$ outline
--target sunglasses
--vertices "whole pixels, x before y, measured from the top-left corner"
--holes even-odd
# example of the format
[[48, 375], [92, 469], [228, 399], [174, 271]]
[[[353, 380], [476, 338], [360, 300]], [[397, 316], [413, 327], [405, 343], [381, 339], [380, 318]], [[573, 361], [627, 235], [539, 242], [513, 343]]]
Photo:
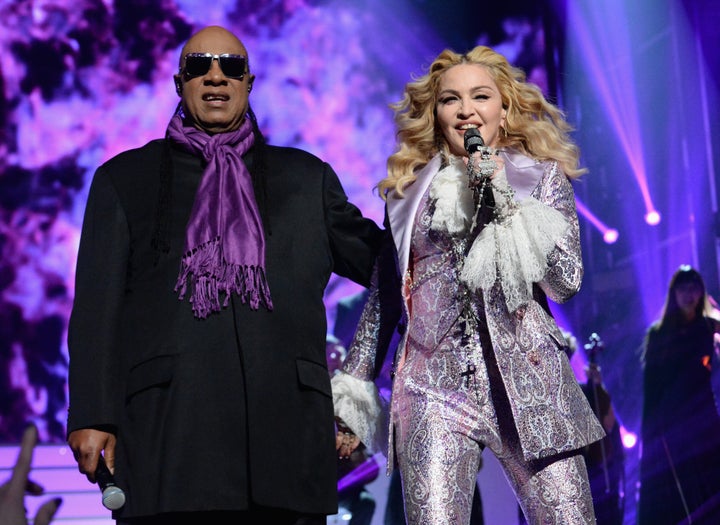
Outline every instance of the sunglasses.
[[242, 80], [246, 72], [247, 59], [244, 55], [230, 54], [215, 55], [210, 53], [189, 53], [185, 55], [185, 61], [184, 68], [180, 68], [180, 72], [190, 77], [204, 76], [211, 70], [213, 60], [217, 60], [223, 74], [229, 78]]

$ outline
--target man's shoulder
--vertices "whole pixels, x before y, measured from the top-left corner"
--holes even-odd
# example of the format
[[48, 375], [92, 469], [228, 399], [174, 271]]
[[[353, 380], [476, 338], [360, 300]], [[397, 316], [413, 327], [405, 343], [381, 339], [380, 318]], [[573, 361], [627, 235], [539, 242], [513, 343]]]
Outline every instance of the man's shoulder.
[[160, 160], [164, 146], [164, 139], [156, 139], [142, 146], [120, 152], [103, 163], [102, 167], [106, 169], [112, 169], [118, 167], [123, 167], [129, 164], [138, 165], [144, 165], [154, 159]]
[[285, 146], [267, 145], [267, 161], [271, 164], [288, 164], [320, 168], [326, 163], [315, 155], [305, 150], [294, 147]]

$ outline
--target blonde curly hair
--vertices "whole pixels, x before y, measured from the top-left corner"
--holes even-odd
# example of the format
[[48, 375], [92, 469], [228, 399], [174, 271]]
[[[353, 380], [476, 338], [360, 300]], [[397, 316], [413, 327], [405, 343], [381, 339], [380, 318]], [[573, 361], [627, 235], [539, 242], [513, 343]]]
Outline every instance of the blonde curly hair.
[[568, 177], [577, 178], [588, 170], [579, 167], [579, 150], [568, 135], [572, 128], [566, 120], [563, 111], [545, 99], [539, 87], [526, 81], [526, 75], [522, 70], [511, 65], [504, 56], [485, 46], [477, 46], [463, 56], [447, 48], [432, 62], [426, 74], [408, 83], [402, 100], [390, 106], [394, 111], [397, 134], [398, 148], [389, 158], [387, 164], [388, 176], [377, 184], [381, 197], [386, 200], [388, 191], [394, 189], [399, 197], [403, 197], [403, 189], [416, 179], [415, 171], [424, 167], [439, 151], [446, 160], [450, 155], [449, 147], [436, 122], [437, 91], [440, 79], [447, 70], [458, 64], [477, 64], [485, 67], [497, 85], [502, 99], [502, 104], [507, 113], [504, 128], [500, 136], [499, 147], [516, 149], [528, 156], [540, 160], [555, 160]]

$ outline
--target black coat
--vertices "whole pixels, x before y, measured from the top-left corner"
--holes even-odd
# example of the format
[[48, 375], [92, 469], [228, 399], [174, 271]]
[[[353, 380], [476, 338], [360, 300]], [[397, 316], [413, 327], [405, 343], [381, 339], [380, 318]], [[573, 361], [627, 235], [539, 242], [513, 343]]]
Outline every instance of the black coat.
[[246, 509], [249, 502], [306, 513], [336, 513], [336, 466], [331, 393], [325, 355], [326, 319], [323, 294], [332, 271], [368, 286], [381, 231], [350, 204], [332, 168], [310, 154], [291, 148], [266, 148], [266, 269], [274, 310], [253, 310], [238, 300], [203, 321], [194, 317], [188, 300], [180, 301], [174, 288], [178, 274], [185, 228], [203, 169], [200, 159], [172, 149], [174, 168], [170, 206], [169, 254], [161, 254], [150, 246], [156, 221], [163, 141], [154, 141], [139, 149], [119, 154], [98, 169], [90, 189], [79, 251], [74, 305], [69, 330], [70, 372], [70, 402], [68, 432], [82, 428], [110, 429], [117, 434], [116, 481], [127, 492], [127, 503], [114, 517], [150, 515], [162, 512]]
[[720, 418], [716, 411], [710, 381], [710, 371], [707, 366], [713, 353], [714, 332], [718, 329], [715, 322], [708, 318], [698, 318], [688, 324], [676, 326], [653, 324], [646, 334], [643, 378], [642, 451], [640, 462], [640, 483], [637, 524], [652, 525], [659, 523], [679, 523], [687, 517], [686, 509], [694, 515], [693, 524], [720, 524]]

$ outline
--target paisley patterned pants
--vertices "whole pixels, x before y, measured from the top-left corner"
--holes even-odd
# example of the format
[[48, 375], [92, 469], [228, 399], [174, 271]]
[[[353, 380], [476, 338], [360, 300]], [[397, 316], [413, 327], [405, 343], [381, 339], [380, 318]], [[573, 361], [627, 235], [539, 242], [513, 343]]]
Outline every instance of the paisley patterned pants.
[[530, 525], [551, 524], [585, 525], [595, 523], [591, 494], [584, 459], [577, 452], [535, 461], [526, 461], [523, 456], [505, 391], [493, 370], [495, 358], [487, 355], [473, 359], [474, 372], [467, 373], [467, 362], [456, 355], [457, 350], [441, 346], [430, 353], [410, 352], [407, 360], [395, 379], [392, 404], [394, 427], [394, 445], [402, 479], [406, 516], [409, 525], [469, 525], [473, 492], [483, 449], [487, 446], [498, 459]]

